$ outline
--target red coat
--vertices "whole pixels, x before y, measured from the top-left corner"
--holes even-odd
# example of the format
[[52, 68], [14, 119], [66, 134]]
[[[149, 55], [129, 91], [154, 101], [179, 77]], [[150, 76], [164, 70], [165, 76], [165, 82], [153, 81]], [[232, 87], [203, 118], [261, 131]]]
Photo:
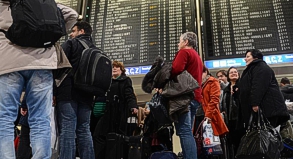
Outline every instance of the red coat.
[[223, 135], [229, 132], [229, 131], [220, 113], [219, 106], [220, 90], [220, 86], [219, 81], [215, 78], [211, 76], [212, 77], [209, 77], [202, 87], [202, 94], [203, 98], [202, 102], [202, 106], [205, 113], [205, 117], [207, 117], [211, 119], [213, 121], [211, 122], [214, 133], [215, 136]]
[[[202, 75], [203, 65], [201, 59], [198, 54], [194, 49], [180, 49], [176, 55], [172, 63], [172, 66], [171, 77], [175, 77], [180, 74], [185, 70], [187, 70], [199, 84], [200, 86], [202, 82]], [[197, 88], [199, 89], [195, 89], [194, 94], [195, 92], [195, 100], [199, 102], [201, 102], [202, 97], [201, 96], [201, 88]]]

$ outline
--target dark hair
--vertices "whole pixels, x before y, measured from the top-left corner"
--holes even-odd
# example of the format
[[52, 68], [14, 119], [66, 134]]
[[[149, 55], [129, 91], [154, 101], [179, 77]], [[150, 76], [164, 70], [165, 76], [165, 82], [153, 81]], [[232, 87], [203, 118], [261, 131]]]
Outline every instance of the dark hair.
[[122, 62], [117, 61], [113, 61], [112, 66], [115, 67], [119, 67], [122, 72], [122, 73], [120, 74], [125, 75], [125, 73], [126, 71], [124, 66]]
[[281, 83], [285, 85], [286, 84], [290, 84], [290, 80], [286, 77], [283, 77], [280, 82]]
[[188, 46], [190, 46], [194, 48], [195, 50], [197, 47], [197, 35], [195, 33], [191, 32], [186, 32], [185, 34], [184, 32], [181, 36], [182, 40], [185, 40], [183, 41], [187, 40], [188, 42]]
[[72, 28], [76, 26], [78, 30], [79, 30], [83, 29], [85, 33], [86, 34], [90, 34], [91, 36], [92, 32], [92, 28], [88, 22], [82, 21], [77, 21]]
[[211, 75], [208, 68], [204, 65], [203, 66], [203, 73], [206, 72], [207, 72], [207, 75]]
[[227, 73], [226, 70], [220, 70], [216, 72], [216, 77], [218, 73], [222, 73], [225, 77], [227, 77]]
[[227, 81], [230, 82], [229, 73], [231, 69], [236, 69], [238, 73], [238, 77], [239, 77], [237, 80], [237, 82], [240, 78], [240, 73], [239, 73], [237, 68], [233, 66], [231, 66], [228, 70], [227, 72], [228, 76], [227, 77]]
[[263, 59], [263, 54], [257, 49], [249, 49], [251, 50], [247, 50], [245, 54], [245, 57], [249, 51], [250, 52], [251, 52], [252, 57], [255, 58], [259, 59]]

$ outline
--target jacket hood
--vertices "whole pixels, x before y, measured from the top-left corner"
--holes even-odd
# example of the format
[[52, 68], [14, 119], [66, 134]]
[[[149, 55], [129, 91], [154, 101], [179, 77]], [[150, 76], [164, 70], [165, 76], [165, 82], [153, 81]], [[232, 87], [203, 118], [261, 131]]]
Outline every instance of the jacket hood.
[[283, 86], [279, 89], [284, 93], [290, 93], [288, 94], [292, 93], [293, 95], [293, 85], [288, 85], [290, 84]]

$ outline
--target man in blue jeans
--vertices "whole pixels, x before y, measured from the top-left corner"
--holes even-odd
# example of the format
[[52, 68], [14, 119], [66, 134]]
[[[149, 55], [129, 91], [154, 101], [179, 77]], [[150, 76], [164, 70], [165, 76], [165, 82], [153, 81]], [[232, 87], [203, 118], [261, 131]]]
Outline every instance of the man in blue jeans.
[[[52, 103], [52, 98], [53, 80], [52, 69], [57, 69], [58, 65], [56, 48], [54, 46], [45, 48], [20, 47], [10, 42], [3, 33], [0, 33], [0, 113], [0, 159], [15, 159], [14, 138], [14, 124], [13, 124], [17, 117], [20, 100], [23, 89], [25, 88], [27, 107], [29, 112], [28, 119], [28, 123], [31, 130], [30, 137], [33, 159], [51, 159], [51, 147], [50, 118]], [[11, 9], [8, 9], [10, 5], [9, 0], [0, 0], [0, 28], [7, 31], [13, 20], [11, 16]], [[78, 15], [77, 13], [71, 14], [71, 11], [66, 10], [64, 5], [61, 9], [64, 15], [65, 21], [72, 20], [76, 21]]]
[[[203, 65], [201, 60], [198, 54], [195, 50], [197, 46], [197, 35], [192, 32], [187, 32], [182, 34], [179, 41], [178, 46], [179, 51], [177, 52], [173, 61], [172, 66], [171, 77], [174, 78], [185, 70], [189, 72], [199, 84], [201, 87], [202, 79], [202, 75]], [[202, 98], [201, 93], [201, 88], [199, 88], [194, 91], [195, 95], [194, 100], [190, 103], [189, 108], [189, 112], [179, 116], [178, 123], [175, 123], [176, 133], [179, 136], [181, 144], [183, 156], [184, 159], [197, 159], [197, 153], [196, 144], [192, 133], [192, 129], [196, 112], [196, 110], [200, 104]]]
[[79, 21], [72, 27], [72, 31], [70, 35], [71, 39], [67, 40], [62, 46], [63, 49], [73, 68], [70, 74], [64, 79], [62, 83], [57, 89], [56, 94], [56, 99], [57, 107], [56, 105], [57, 114], [58, 128], [60, 136], [59, 146], [60, 150], [59, 159], [75, 159], [76, 152], [76, 148], [75, 137], [77, 137], [78, 151], [81, 159], [95, 159], [94, 153], [93, 144], [90, 128], [90, 121], [91, 109], [93, 100], [93, 96], [92, 94], [75, 89], [73, 81], [75, 71], [77, 70], [80, 58], [83, 51], [85, 49], [81, 43], [76, 39], [81, 39], [88, 44], [92, 44], [92, 40], [91, 36], [92, 30], [91, 26], [87, 22]]

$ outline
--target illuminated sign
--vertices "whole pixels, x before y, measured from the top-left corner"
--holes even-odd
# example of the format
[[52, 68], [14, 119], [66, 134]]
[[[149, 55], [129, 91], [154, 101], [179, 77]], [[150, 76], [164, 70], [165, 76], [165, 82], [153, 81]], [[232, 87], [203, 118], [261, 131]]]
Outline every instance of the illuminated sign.
[[[222, 68], [228, 68], [232, 66], [239, 67], [246, 66], [246, 62], [245, 62], [244, 58], [233, 58], [229, 59], [213, 60], [209, 60], [204, 62], [207, 68], [211, 69]], [[266, 63], [270, 65], [274, 64], [278, 64], [289, 63], [293, 62], [293, 54], [281, 54], [279, 55], [274, 55], [264, 56], [263, 58]]]
[[127, 67], [125, 68], [126, 72], [125, 71], [126, 75], [137, 75], [144, 74], [148, 73], [151, 67], [151, 65], [149, 66], [143, 66], [131, 67]]
[[[227, 68], [232, 67], [230, 66], [238, 67], [242, 67], [246, 66], [246, 61], [245, 63], [244, 58], [232, 58], [230, 59], [212, 60], [206, 61], [204, 62], [206, 67], [210, 69]], [[277, 64], [289, 63], [293, 62], [293, 54], [282, 54], [280, 55], [274, 55], [264, 56], [263, 60], [267, 62], [266, 63], [270, 65]], [[140, 75], [148, 73], [151, 67], [151, 65], [147, 66], [143, 66], [131, 67], [126, 67], [126, 75]]]

